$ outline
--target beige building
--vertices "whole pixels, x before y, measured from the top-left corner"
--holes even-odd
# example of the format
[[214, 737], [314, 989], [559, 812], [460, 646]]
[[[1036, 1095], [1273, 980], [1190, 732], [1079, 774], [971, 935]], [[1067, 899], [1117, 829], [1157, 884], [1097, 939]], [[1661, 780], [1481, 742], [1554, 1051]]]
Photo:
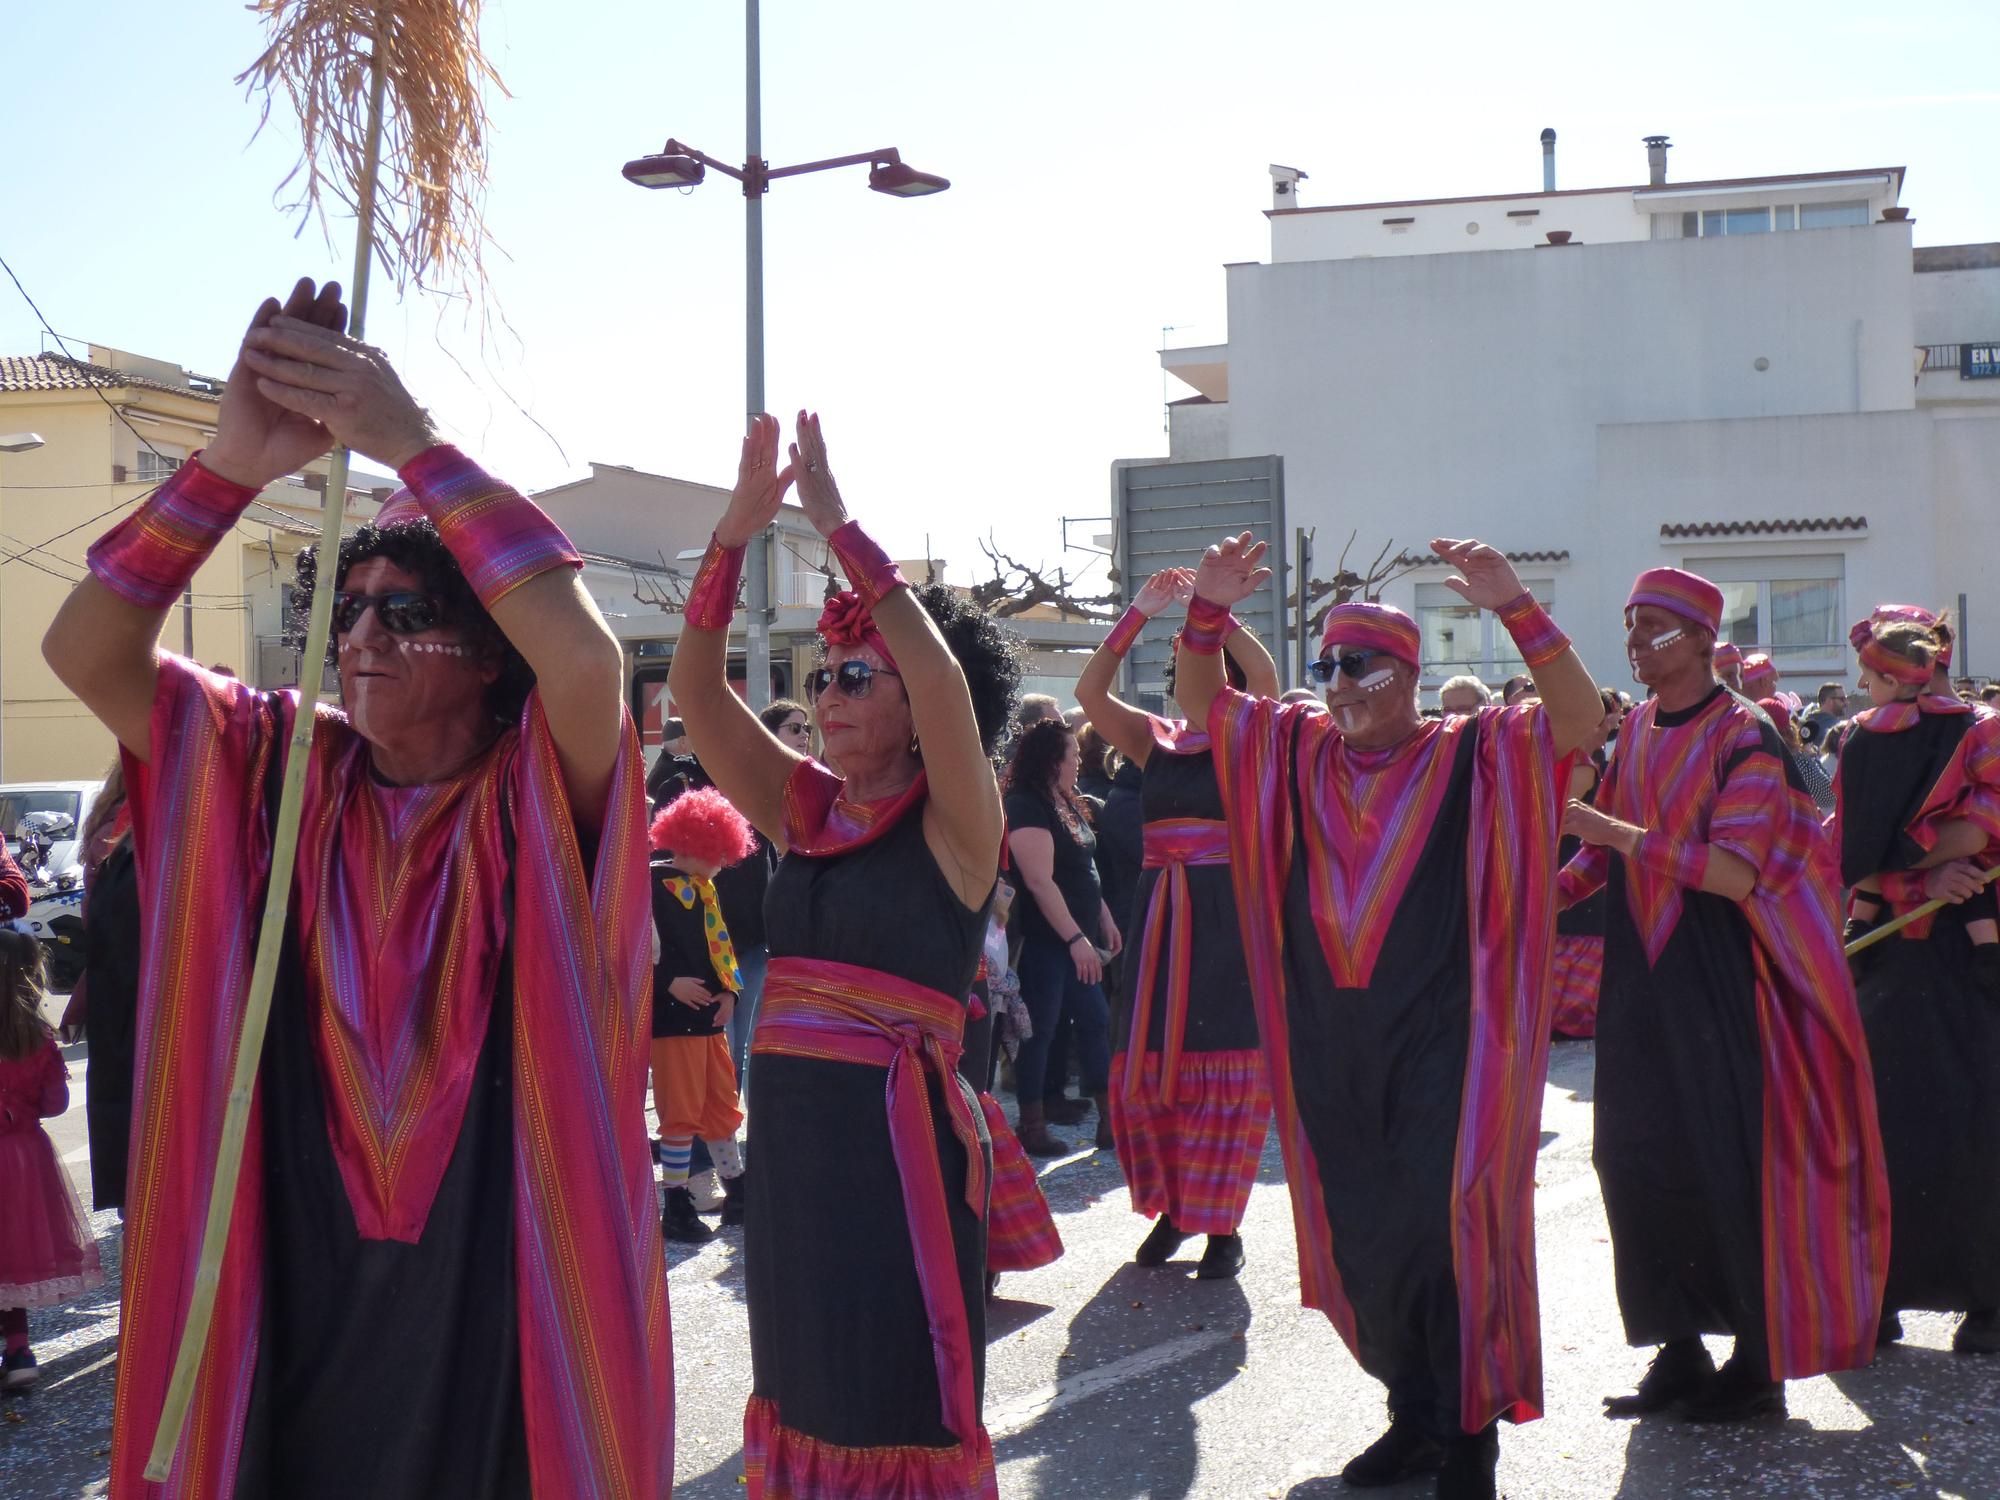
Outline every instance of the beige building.
[[[586, 555], [585, 585], [626, 648], [632, 710], [649, 753], [660, 742], [659, 730], [672, 708], [665, 697], [668, 666], [684, 622], [684, 595], [729, 498], [728, 490], [616, 465], [593, 463], [588, 477], [540, 492], [535, 497]], [[786, 503], [768, 539], [773, 608], [771, 657], [774, 695], [799, 696], [816, 657], [815, 629], [831, 577], [839, 574], [826, 546], [798, 506]], [[1040, 605], [1007, 623], [1025, 638], [1033, 659], [1022, 691], [1050, 692], [1068, 704], [1083, 664], [1107, 633], [1105, 624], [1064, 615]], [[739, 609], [731, 631], [731, 679], [740, 692], [744, 683], [746, 614]], [[906, 577], [942, 576], [943, 562], [902, 561]]]
[[[91, 778], [101, 774], [114, 752], [112, 738], [54, 676], [41, 657], [40, 638], [66, 594], [85, 571], [85, 550], [213, 435], [222, 382], [167, 363], [92, 344], [87, 363], [58, 355], [0, 356], [0, 438], [33, 433], [41, 446], [0, 455], [0, 781]], [[162, 645], [267, 687], [297, 681], [297, 653], [283, 642], [295, 554], [316, 539], [326, 474], [323, 460], [267, 488], [200, 571], [163, 632]], [[391, 477], [355, 477], [347, 499], [350, 527], [372, 515], [395, 482]]]

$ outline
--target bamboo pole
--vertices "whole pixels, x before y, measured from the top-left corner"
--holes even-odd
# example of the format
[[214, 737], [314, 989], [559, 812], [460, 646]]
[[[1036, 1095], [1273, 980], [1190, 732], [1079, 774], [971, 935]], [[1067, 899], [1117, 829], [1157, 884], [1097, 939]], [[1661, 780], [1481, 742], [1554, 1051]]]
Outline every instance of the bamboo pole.
[[[1937, 912], [1954, 903], [1941, 898], [1928, 901], [1901, 916], [1872, 929], [1846, 946], [1843, 952], [1850, 957], [1898, 932], [1918, 919]], [[1981, 874], [1980, 883], [1982, 888], [2000, 877], [2000, 865]]]
[[[301, 665], [299, 702], [288, 744], [280, 802], [275, 821], [270, 873], [251, 982], [234, 1062], [195, 1282], [160, 1421], [143, 1477], [150, 1482], [166, 1483], [183, 1432], [208, 1339], [240, 1173], [250, 1110], [285, 934], [306, 777], [323, 681], [351, 456], [344, 444], [331, 452], [318, 551], [319, 568]], [[387, 7], [379, 7], [374, 37], [366, 144], [357, 196], [357, 227], [347, 332], [358, 338], [363, 334], [373, 253], [376, 188], [386, 94]]]

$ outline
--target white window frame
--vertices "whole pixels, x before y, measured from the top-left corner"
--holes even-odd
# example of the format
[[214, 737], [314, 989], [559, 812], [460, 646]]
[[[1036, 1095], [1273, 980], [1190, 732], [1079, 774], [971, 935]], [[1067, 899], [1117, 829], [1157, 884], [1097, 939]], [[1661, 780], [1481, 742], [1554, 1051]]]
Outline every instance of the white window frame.
[[1846, 595], [1847, 556], [1843, 551], [1802, 554], [1771, 552], [1683, 557], [1677, 565], [1719, 584], [1757, 584], [1759, 634], [1770, 634], [1774, 620], [1771, 587], [1774, 582], [1827, 582], [1835, 585], [1830, 642], [1784, 645], [1767, 640], [1737, 643], [1747, 651], [1753, 649], [1770, 653], [1781, 674], [1837, 674], [1846, 668], [1846, 645], [1843, 622], [1849, 618]]
[[[1491, 610], [1478, 611], [1478, 623], [1481, 634], [1479, 661], [1438, 664], [1422, 663], [1420, 667], [1422, 686], [1433, 690], [1453, 676], [1474, 675], [1495, 689], [1509, 677], [1528, 670], [1505, 628]], [[1418, 580], [1412, 602], [1422, 641], [1426, 609], [1464, 607], [1464, 601], [1448, 590], [1441, 580]], [[1551, 577], [1524, 578], [1523, 585], [1546, 609], [1553, 606], [1556, 585]]]

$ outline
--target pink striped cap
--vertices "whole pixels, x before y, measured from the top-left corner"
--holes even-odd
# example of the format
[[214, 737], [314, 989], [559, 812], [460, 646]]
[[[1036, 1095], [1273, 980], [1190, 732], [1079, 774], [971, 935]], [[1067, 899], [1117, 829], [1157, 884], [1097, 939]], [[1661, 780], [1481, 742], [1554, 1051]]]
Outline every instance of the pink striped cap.
[[1334, 606], [1327, 614], [1322, 641], [1322, 657], [1337, 645], [1383, 652], [1416, 666], [1420, 659], [1420, 633], [1414, 620], [1398, 608], [1380, 603], [1352, 602]]
[[1628, 599], [1627, 613], [1641, 605], [1654, 605], [1701, 626], [1714, 634], [1719, 632], [1724, 602], [1721, 591], [1707, 579], [1679, 569], [1662, 567], [1646, 570], [1638, 575]]

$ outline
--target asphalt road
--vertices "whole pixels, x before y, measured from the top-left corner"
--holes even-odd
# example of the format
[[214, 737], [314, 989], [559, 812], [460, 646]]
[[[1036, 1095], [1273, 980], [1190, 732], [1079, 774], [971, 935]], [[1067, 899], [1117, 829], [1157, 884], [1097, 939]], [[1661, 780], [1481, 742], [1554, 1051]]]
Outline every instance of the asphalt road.
[[[1359, 1372], [1323, 1317], [1298, 1307], [1289, 1207], [1275, 1143], [1268, 1146], [1245, 1228], [1249, 1265], [1238, 1282], [1198, 1283], [1190, 1274], [1199, 1239], [1179, 1264], [1149, 1272], [1128, 1263], [1147, 1226], [1131, 1214], [1115, 1160], [1094, 1152], [1050, 1163], [1043, 1179], [1068, 1251], [1053, 1267], [1005, 1277], [990, 1311], [986, 1408], [1006, 1500], [1259, 1500], [1323, 1500], [1342, 1493], [1339, 1466], [1381, 1430], [1381, 1389]], [[1501, 1489], [1514, 1500], [1823, 1500], [1909, 1496], [1980, 1500], [2000, 1495], [2000, 1362], [1950, 1355], [1951, 1318], [1908, 1315], [1909, 1339], [1866, 1371], [1792, 1384], [1789, 1421], [1721, 1430], [1692, 1428], [1674, 1419], [1616, 1423], [1599, 1416], [1599, 1397], [1631, 1388], [1649, 1355], [1623, 1346], [1612, 1293], [1610, 1251], [1590, 1160], [1590, 1044], [1558, 1043], [1545, 1102], [1538, 1205], [1548, 1417], [1502, 1433]], [[0, 1497], [51, 1500], [103, 1494], [117, 1338], [117, 1299], [110, 1289], [31, 1316], [45, 1381], [35, 1393], [0, 1402]], [[740, 1417], [750, 1380], [738, 1232], [691, 1251], [675, 1247], [670, 1273], [678, 1384], [678, 1497], [705, 1500], [741, 1495]], [[52, 1124], [59, 1150], [87, 1192], [80, 1060], [72, 1066], [78, 1107]], [[119, 1237], [115, 1215], [96, 1216], [109, 1271], [116, 1273]], [[1395, 1500], [1431, 1494], [1423, 1483], [1378, 1493]]]

